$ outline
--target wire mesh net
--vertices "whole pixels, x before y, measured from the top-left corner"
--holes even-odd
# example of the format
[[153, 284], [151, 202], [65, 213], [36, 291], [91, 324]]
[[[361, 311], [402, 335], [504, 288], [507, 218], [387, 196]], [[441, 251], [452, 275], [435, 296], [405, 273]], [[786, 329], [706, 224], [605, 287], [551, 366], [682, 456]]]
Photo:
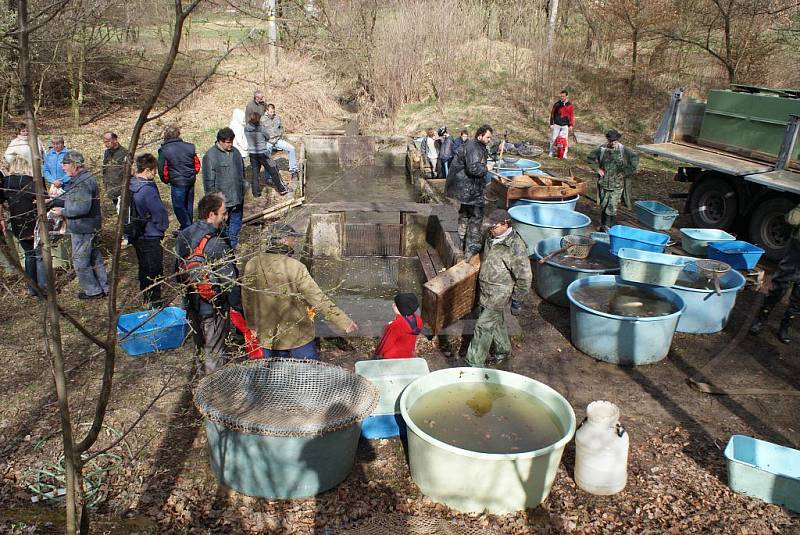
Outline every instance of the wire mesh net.
[[567, 235], [562, 238], [561, 243], [562, 248], [566, 248], [567, 255], [582, 259], [588, 258], [595, 243], [593, 239], [587, 236], [579, 235]]
[[496, 532], [485, 527], [479, 528], [471, 528], [460, 522], [453, 522], [440, 519], [424, 518], [395, 514], [393, 515], [382, 515], [368, 520], [348, 529], [337, 531], [337, 535], [489, 535]]
[[199, 412], [207, 419], [229, 429], [270, 436], [289, 436], [294, 437], [320, 435], [353, 425], [372, 413], [377, 405], [379, 393], [376, 387], [366, 379], [339, 367], [318, 361], [297, 359], [262, 359], [223, 368], [201, 380], [194, 392], [194, 400]]

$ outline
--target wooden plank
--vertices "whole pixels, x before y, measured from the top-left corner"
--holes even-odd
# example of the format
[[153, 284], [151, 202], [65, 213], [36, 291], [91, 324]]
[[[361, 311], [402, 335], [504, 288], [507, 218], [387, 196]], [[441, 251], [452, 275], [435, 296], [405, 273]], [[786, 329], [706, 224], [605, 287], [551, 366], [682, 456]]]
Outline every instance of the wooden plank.
[[440, 273], [446, 270], [446, 268], [443, 262], [438, 253], [435, 249], [429, 247], [427, 250], [436, 273]]
[[437, 271], [434, 266], [430, 258], [429, 253], [427, 249], [420, 249], [416, 252], [419, 259], [424, 273], [427, 281], [434, 279], [437, 275]]

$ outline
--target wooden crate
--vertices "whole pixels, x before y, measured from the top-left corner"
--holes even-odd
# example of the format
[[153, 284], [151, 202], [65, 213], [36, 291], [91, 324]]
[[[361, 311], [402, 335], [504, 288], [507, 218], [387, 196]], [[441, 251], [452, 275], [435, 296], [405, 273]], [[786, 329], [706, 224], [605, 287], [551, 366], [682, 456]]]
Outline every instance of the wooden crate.
[[476, 254], [469, 263], [459, 262], [445, 271], [438, 274], [423, 285], [422, 319], [429, 326], [433, 334], [437, 334], [441, 329], [469, 314], [474, 308], [477, 295], [477, 284], [480, 260]]

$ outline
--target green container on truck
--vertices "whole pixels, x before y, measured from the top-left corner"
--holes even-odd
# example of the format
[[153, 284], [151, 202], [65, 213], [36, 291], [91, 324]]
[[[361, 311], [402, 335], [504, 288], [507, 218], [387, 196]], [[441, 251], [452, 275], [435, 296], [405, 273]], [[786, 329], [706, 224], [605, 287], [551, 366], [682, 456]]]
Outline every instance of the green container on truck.
[[676, 90], [654, 138], [654, 143], [638, 146], [644, 152], [673, 159], [679, 162], [675, 180], [691, 183], [684, 209], [692, 215], [694, 226], [732, 231], [764, 248], [767, 256], [774, 259], [780, 258], [787, 247], [791, 231], [784, 219], [785, 214], [800, 202], [800, 145], [796, 142], [800, 123], [800, 90], [762, 88], [735, 84], [730, 89], [710, 91], [706, 101], [685, 98], [682, 90]]

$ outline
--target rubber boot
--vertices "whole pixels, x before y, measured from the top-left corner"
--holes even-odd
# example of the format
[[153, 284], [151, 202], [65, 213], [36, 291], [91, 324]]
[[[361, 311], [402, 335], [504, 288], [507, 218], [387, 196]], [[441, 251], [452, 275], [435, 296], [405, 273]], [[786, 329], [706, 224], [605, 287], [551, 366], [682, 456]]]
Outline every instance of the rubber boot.
[[598, 231], [605, 232], [607, 229], [606, 224], [607, 220], [607, 216], [605, 212], [601, 212], [600, 217], [600, 225], [597, 229]]
[[777, 335], [779, 341], [785, 344], [789, 344], [791, 341], [789, 334], [789, 330], [791, 322], [793, 318], [792, 316], [785, 316], [781, 321]]
[[765, 307], [760, 310], [759, 314], [750, 327], [749, 332], [752, 335], [758, 335], [763, 328], [763, 324], [768, 321], [771, 309]]
[[608, 218], [608, 222], [607, 224], [609, 229], [614, 226], [615, 226], [616, 220], [616, 216], [614, 215], [609, 215]]

